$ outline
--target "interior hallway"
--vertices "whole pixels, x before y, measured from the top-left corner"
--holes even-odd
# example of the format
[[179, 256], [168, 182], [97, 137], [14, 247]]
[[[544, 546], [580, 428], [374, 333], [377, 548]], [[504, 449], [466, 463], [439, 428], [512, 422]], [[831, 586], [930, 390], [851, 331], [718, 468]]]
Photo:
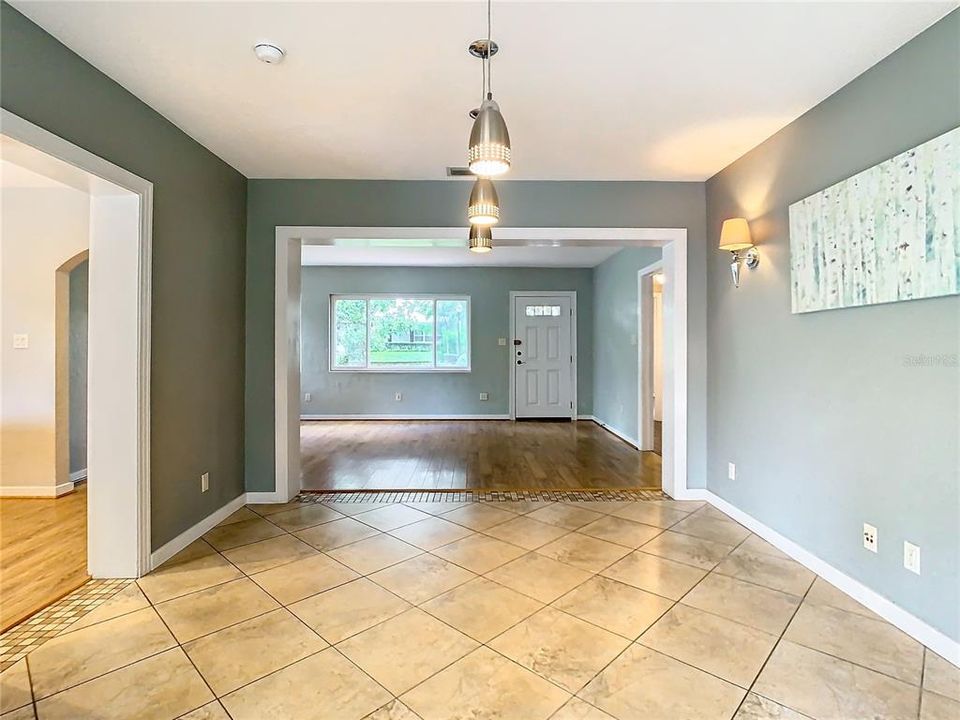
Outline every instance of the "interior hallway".
[[85, 482], [73, 492], [58, 498], [0, 498], [0, 631], [4, 630], [76, 588], [89, 578], [87, 571], [87, 490]]
[[641, 452], [592, 422], [432, 421], [363, 421], [305, 421], [301, 423], [301, 460], [304, 490], [418, 490], [459, 489], [512, 490], [608, 489], [659, 489], [661, 485], [661, 457], [653, 452]]
[[514, 720], [757, 720], [761, 718], [836, 720], [946, 720], [960, 711], [960, 671], [712, 507], [696, 502], [660, 501], [615, 502], [461, 502], [288, 504], [244, 507], [155, 572], [140, 579], [0, 675], [0, 713], [16, 712], [15, 718], [127, 718], [241, 720], [284, 718], [441, 720], [496, 717]]

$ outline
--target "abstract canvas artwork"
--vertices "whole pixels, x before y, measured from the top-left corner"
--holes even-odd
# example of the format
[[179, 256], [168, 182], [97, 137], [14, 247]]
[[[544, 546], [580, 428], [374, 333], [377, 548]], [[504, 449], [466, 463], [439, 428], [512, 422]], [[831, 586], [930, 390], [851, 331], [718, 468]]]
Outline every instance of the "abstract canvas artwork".
[[797, 313], [960, 294], [960, 128], [955, 129], [797, 202], [789, 207], [792, 296], [792, 313]]

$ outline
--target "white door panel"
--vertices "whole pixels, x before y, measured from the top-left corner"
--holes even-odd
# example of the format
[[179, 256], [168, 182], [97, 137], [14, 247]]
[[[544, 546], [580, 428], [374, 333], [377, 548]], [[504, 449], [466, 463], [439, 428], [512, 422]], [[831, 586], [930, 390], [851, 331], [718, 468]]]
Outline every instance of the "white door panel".
[[519, 341], [512, 346], [514, 355], [516, 418], [555, 417], [573, 417], [575, 412], [572, 406], [573, 388], [572, 313], [570, 296], [548, 295], [515, 296], [514, 308], [515, 338]]

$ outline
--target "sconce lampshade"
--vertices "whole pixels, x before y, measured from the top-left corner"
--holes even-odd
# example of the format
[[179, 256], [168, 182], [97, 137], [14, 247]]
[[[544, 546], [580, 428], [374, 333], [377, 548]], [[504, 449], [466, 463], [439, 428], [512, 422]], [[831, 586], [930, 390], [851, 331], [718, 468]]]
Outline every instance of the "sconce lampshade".
[[719, 246], [721, 250], [735, 251], [753, 248], [753, 244], [747, 219], [741, 218], [726, 219], [722, 224]]
[[479, 176], [493, 176], [502, 174], [510, 170], [511, 148], [509, 134], [504, 120], [497, 103], [491, 99], [485, 99], [482, 104], [472, 127], [469, 143], [468, 156], [468, 164], [470, 171]]
[[468, 205], [468, 219], [471, 225], [489, 226], [498, 223], [500, 215], [499, 199], [493, 183], [488, 178], [478, 177], [470, 194]]
[[477, 253], [486, 253], [492, 251], [492, 231], [491, 226], [471, 225], [469, 232], [469, 251]]

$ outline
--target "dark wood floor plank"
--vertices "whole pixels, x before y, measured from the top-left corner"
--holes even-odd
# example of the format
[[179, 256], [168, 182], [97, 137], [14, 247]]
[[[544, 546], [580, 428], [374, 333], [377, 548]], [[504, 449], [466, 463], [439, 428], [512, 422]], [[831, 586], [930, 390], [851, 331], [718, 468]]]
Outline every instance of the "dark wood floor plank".
[[661, 457], [652, 452], [640, 452], [592, 422], [582, 421], [575, 423], [489, 421], [304, 421], [301, 425], [301, 453], [304, 490], [423, 490], [448, 489], [521, 490], [620, 489], [660, 488]]

